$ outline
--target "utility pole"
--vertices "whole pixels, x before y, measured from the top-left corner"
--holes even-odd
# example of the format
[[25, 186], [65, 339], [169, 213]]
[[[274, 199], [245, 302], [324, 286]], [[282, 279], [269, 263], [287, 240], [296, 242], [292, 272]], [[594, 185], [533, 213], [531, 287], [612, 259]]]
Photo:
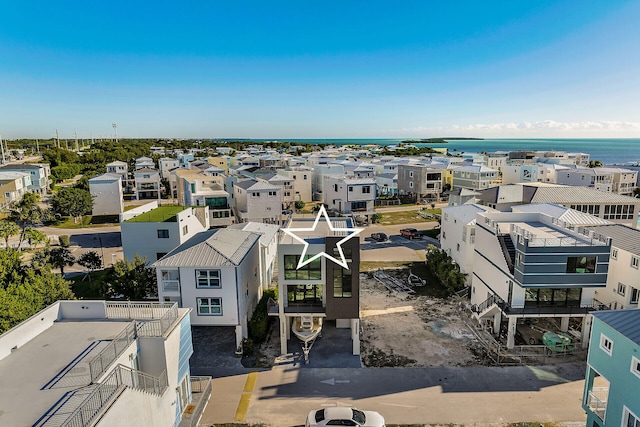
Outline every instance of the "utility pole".
[[77, 133], [78, 132], [74, 131], [75, 141], [75, 147], [77, 153], [79, 151], [78, 140]]
[[60, 143], [58, 129], [56, 129], [56, 140], [57, 148], [60, 148]]
[[40, 140], [36, 139], [36, 147], [38, 155], [40, 153], [39, 150], [39, 141]]
[[2, 164], [5, 164], [6, 161], [5, 156], [5, 152], [3, 143], [1, 135], [0, 136], [0, 148], [2, 156]]
[[115, 142], [118, 143], [117, 128], [117, 123], [113, 122], [112, 125], [112, 126], [114, 130]]

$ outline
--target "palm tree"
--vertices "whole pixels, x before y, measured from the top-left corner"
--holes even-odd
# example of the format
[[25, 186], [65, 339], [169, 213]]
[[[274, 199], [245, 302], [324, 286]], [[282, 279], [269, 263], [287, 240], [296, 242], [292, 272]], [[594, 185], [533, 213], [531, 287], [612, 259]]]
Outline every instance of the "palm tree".
[[64, 267], [74, 265], [76, 260], [69, 249], [65, 247], [59, 247], [52, 249], [49, 253], [49, 262], [56, 268], [60, 268], [61, 275], [65, 276], [64, 275]]
[[3, 238], [5, 241], [5, 247], [7, 251], [9, 248], [9, 241], [10, 237], [19, 234], [20, 228], [15, 222], [4, 220], [0, 221], [0, 238]]

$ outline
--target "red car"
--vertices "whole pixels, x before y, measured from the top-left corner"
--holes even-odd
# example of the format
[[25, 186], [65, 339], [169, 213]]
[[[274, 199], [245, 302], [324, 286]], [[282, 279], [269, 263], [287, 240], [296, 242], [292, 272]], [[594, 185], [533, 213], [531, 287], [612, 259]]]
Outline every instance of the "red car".
[[400, 230], [400, 234], [404, 237], [408, 238], [409, 239], [421, 239], [422, 235], [418, 233], [418, 230], [414, 228], [406, 228]]

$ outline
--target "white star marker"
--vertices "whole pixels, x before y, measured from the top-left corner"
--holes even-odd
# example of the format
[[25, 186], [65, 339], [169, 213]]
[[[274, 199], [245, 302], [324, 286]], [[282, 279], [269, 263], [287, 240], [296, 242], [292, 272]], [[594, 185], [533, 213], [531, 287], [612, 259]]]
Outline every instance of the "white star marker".
[[[345, 269], [349, 270], [347, 262], [342, 249], [341, 245], [353, 237], [358, 235], [364, 229], [358, 228], [334, 228], [329, 218], [324, 206], [321, 206], [312, 227], [306, 228], [284, 228], [281, 230], [296, 240], [305, 245], [296, 269], [299, 269], [322, 256], [336, 263]], [[298, 232], [315, 231], [321, 216], [323, 215], [330, 231], [335, 232], [348, 232], [349, 234], [341, 240], [337, 242], [336, 246], [340, 255], [340, 260], [339, 260], [323, 251], [304, 261], [309, 245], [309, 243], [294, 233]]]

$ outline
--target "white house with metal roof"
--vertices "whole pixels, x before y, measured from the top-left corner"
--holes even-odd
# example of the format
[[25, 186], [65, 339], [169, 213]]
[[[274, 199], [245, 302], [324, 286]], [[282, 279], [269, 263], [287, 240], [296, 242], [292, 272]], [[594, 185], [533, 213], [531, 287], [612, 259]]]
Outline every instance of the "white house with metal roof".
[[619, 224], [611, 224], [609, 225], [598, 225], [591, 228], [596, 232], [611, 238], [612, 242], [609, 270], [607, 281], [607, 289], [597, 290], [595, 298], [601, 303], [612, 309], [620, 309], [637, 308], [640, 300], [640, 230]]
[[248, 337], [248, 321], [262, 294], [260, 279], [260, 234], [236, 229], [225, 228], [205, 231], [199, 233], [167, 254], [153, 264], [156, 269], [159, 299], [163, 302], [177, 302], [180, 307], [191, 308], [191, 324], [195, 326], [228, 326], [235, 327], [237, 347], [241, 345], [242, 339]]
[[485, 189], [498, 184], [499, 182], [499, 171], [485, 166], [470, 165], [453, 169], [453, 188], [465, 188], [473, 190]]
[[329, 210], [334, 210], [344, 215], [353, 215], [362, 216], [368, 221], [375, 212], [374, 204], [377, 190], [375, 178], [358, 178], [350, 176], [329, 175], [324, 177], [324, 202], [328, 207]]
[[122, 180], [122, 175], [105, 173], [94, 177], [88, 180], [89, 184], [89, 189], [94, 202], [92, 212], [93, 215], [118, 215], [124, 211]]
[[259, 234], [260, 238], [259, 242], [260, 246], [260, 283], [264, 291], [271, 285], [275, 269], [275, 265], [277, 256], [277, 249], [280, 226], [275, 224], [258, 223], [254, 222], [229, 225], [229, 228], [243, 230]]

